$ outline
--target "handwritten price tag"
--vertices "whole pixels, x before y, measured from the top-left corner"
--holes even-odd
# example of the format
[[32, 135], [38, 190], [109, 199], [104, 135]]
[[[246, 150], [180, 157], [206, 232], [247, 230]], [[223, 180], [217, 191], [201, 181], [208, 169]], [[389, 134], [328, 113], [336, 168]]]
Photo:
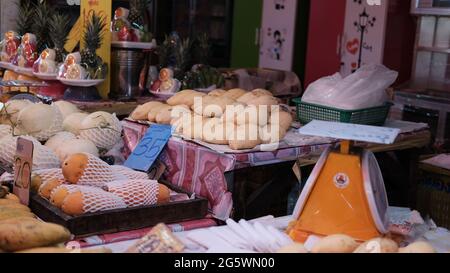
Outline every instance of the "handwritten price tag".
[[126, 166], [135, 170], [141, 171], [148, 172], [151, 168], [166, 145], [172, 134], [172, 127], [165, 125], [152, 125], [149, 129], [144, 137], [133, 152], [125, 163], [125, 167]]
[[17, 139], [17, 146], [15, 158], [15, 165], [14, 172], [15, 170], [14, 179], [14, 184], [13, 193], [17, 195], [20, 199], [21, 203], [28, 206], [29, 202], [30, 189], [32, 169], [33, 163], [33, 151], [34, 147], [33, 142], [22, 138]]

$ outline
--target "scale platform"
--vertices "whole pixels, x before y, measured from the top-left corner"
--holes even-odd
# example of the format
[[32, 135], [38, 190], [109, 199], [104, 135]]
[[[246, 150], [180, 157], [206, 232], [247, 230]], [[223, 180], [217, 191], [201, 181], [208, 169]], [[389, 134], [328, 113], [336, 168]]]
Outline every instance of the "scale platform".
[[300, 129], [300, 133], [306, 135], [325, 137], [343, 140], [339, 147], [329, 148], [323, 153], [311, 174], [304, 188], [298, 201], [293, 215], [296, 220], [289, 234], [293, 240], [304, 243], [312, 235], [322, 237], [337, 234], [346, 234], [360, 241], [365, 241], [386, 234], [388, 230], [388, 219], [387, 215], [388, 203], [386, 191], [379, 166], [373, 153], [352, 147], [352, 141], [356, 141], [383, 144], [393, 144], [401, 130], [399, 129], [341, 123], [320, 121], [314, 121]]

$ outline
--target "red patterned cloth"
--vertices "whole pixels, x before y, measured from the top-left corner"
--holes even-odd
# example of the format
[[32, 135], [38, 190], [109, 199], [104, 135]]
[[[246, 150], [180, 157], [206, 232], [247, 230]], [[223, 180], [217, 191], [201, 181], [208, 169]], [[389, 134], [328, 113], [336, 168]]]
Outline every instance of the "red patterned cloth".
[[[123, 232], [93, 236], [84, 238], [80, 238], [71, 242], [70, 242], [73, 246], [74, 242], [82, 248], [97, 246], [115, 243], [133, 240], [140, 239], [152, 230], [152, 227], [136, 230]], [[171, 224], [167, 226], [173, 231], [171, 232], [180, 232], [210, 227], [218, 225], [216, 221], [212, 219], [204, 219], [198, 220], [184, 222], [176, 224]]]
[[[208, 199], [210, 212], [216, 219], [225, 220], [229, 218], [233, 207], [232, 194], [228, 189], [224, 173], [235, 170], [248, 167], [266, 165], [289, 161], [293, 161], [300, 157], [323, 151], [330, 144], [286, 148], [271, 152], [257, 152], [233, 154], [223, 154], [197, 144], [177, 138], [171, 138], [167, 146], [159, 158], [162, 163], [166, 166], [166, 170], [164, 174], [165, 178], [172, 183], [188, 191]], [[141, 124], [126, 120], [123, 121], [125, 147], [123, 156], [127, 157], [136, 147], [148, 129], [147, 125]]]

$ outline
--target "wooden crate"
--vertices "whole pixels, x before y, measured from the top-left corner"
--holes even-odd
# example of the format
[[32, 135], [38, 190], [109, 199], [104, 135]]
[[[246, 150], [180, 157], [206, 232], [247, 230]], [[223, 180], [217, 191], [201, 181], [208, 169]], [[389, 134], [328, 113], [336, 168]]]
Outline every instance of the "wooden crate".
[[[206, 216], [208, 208], [208, 200], [201, 198], [196, 198], [192, 200], [183, 201], [151, 206], [122, 209], [92, 213], [74, 217], [66, 214], [46, 200], [37, 194], [32, 194], [30, 201], [30, 207], [35, 214], [44, 221], [58, 224], [67, 228], [73, 234], [78, 237], [119, 232], [139, 229], [154, 226], [160, 223], [165, 223], [167, 224], [193, 220], [202, 219]], [[182, 193], [187, 193], [182, 190], [166, 183], [172, 190]]]

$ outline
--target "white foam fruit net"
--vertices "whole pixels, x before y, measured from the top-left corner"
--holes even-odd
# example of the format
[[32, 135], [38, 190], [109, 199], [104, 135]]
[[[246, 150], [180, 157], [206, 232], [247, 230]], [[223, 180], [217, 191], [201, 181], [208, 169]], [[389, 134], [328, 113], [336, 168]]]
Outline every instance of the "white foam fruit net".
[[92, 128], [81, 130], [80, 135], [81, 138], [92, 141], [97, 147], [103, 149], [110, 150], [121, 140], [122, 130], [122, 126], [119, 120], [113, 115], [114, 119], [112, 124], [108, 124], [107, 126], [103, 127], [96, 128]]
[[[52, 181], [54, 180], [45, 180], [47, 181], [43, 182], [39, 188], [39, 193], [43, 192], [43, 189], [48, 187], [49, 184], [54, 182]], [[55, 185], [53, 189], [51, 189], [51, 193], [52, 192], [58, 187], [67, 183], [66, 182], [64, 179], [58, 179], [58, 181], [59, 183]], [[44, 196], [43, 196], [40, 194], [42, 198], [48, 198]]]
[[48, 129], [38, 132], [34, 133], [30, 133], [30, 136], [31, 135], [40, 141], [46, 141], [50, 138], [55, 135], [59, 132], [63, 131], [63, 116], [57, 106], [53, 105], [52, 104], [53, 112], [53, 120], [52, 125]]
[[114, 172], [108, 164], [97, 157], [90, 154], [84, 153], [88, 158], [88, 162], [83, 174], [80, 178], [77, 184], [85, 186], [102, 187], [107, 183], [125, 178], [122, 175], [114, 173]]
[[68, 194], [68, 195], [76, 192], [80, 191], [80, 188], [86, 187], [88, 186], [83, 186], [68, 184], [65, 184], [61, 185], [52, 190], [50, 197], [50, 200], [53, 200], [56, 192], [61, 189], [66, 189]]
[[100, 211], [104, 211], [118, 209], [126, 208], [127, 206], [123, 199], [113, 194], [98, 188], [88, 187], [79, 187], [79, 191], [81, 192], [83, 196], [82, 200], [83, 204], [83, 209], [84, 213], [92, 213]]
[[124, 166], [115, 165], [110, 167], [112, 169], [114, 173], [119, 174], [124, 176], [124, 178], [132, 180], [144, 180], [149, 178], [147, 173], [136, 171], [133, 170]]
[[43, 184], [44, 183], [56, 179], [61, 180], [65, 180], [65, 179], [60, 168], [53, 168], [51, 169], [46, 169], [35, 171], [32, 172], [34, 173], [32, 174], [37, 175], [41, 178]]
[[[38, 141], [34, 138], [30, 136], [21, 136], [22, 138], [27, 139], [33, 142], [34, 146], [33, 159], [33, 169], [36, 170], [41, 169], [56, 168], [60, 166], [59, 160], [55, 154], [52, 151], [45, 147]], [[19, 137], [7, 136], [0, 140], [0, 161], [7, 166], [12, 167], [14, 164], [14, 160], [16, 153], [17, 145], [17, 141]]]
[[60, 161], [56, 154], [49, 148], [40, 144], [38, 145], [35, 144], [34, 148], [33, 157], [33, 169], [36, 170], [48, 169], [55, 168], [59, 168], [61, 165]]
[[151, 180], [124, 180], [122, 181], [115, 181], [110, 183], [105, 186], [105, 189], [112, 194], [123, 199], [126, 204], [129, 207], [147, 206], [156, 204], [159, 190], [159, 186], [157, 181]]

